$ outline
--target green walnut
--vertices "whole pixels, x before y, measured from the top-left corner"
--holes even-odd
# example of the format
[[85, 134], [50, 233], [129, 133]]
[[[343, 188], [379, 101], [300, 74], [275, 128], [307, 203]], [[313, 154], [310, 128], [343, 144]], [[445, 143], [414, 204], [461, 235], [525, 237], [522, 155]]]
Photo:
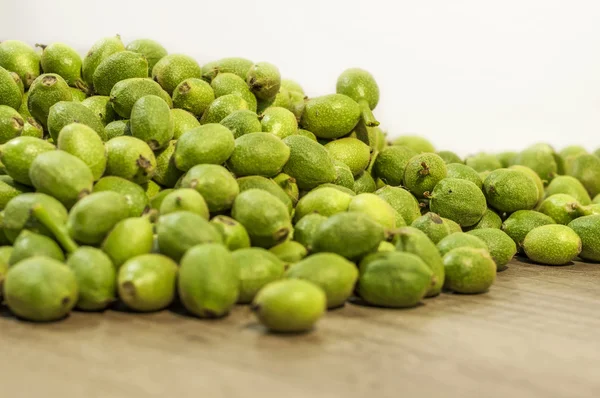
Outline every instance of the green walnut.
[[29, 171], [34, 160], [41, 153], [56, 150], [55, 146], [48, 142], [39, 138], [31, 137], [17, 137], [4, 144], [0, 153], [0, 160], [4, 166], [8, 175], [15, 181], [28, 186], [32, 186], [33, 184], [29, 175]]
[[437, 214], [432, 212], [429, 212], [411, 222], [411, 226], [416, 228], [423, 232], [436, 244], [441, 240], [450, 234], [450, 231], [447, 223]]
[[275, 97], [279, 91], [281, 83], [281, 78], [279, 70], [275, 65], [265, 62], [260, 62], [251, 66], [248, 70], [246, 80], [250, 89], [258, 99], [264, 100], [268, 100]]
[[433, 273], [423, 260], [416, 255], [404, 252], [380, 252], [378, 258], [367, 262], [361, 268], [357, 287], [357, 291], [361, 298], [371, 305], [395, 308], [415, 307], [425, 296], [432, 283]]
[[99, 135], [91, 128], [83, 124], [73, 123], [64, 127], [60, 132], [57, 142], [58, 149], [69, 153], [86, 163], [92, 172], [95, 181], [100, 179], [105, 172], [107, 161], [107, 156], [105, 147]]
[[178, 279], [178, 290], [180, 299], [185, 308], [192, 314], [201, 318], [217, 318], [226, 315], [237, 301], [240, 291], [240, 271], [231, 253], [223, 245], [214, 243], [192, 247], [181, 260]]
[[72, 269], [75, 274], [79, 288], [79, 295], [76, 306], [78, 309], [86, 311], [99, 311], [104, 309], [116, 300], [116, 273], [115, 268], [110, 258], [102, 251], [96, 248], [90, 247], [81, 247], [69, 256], [66, 264]]
[[254, 247], [237, 250], [231, 254], [239, 270], [240, 285], [239, 292], [238, 303], [247, 304], [252, 302], [258, 292], [266, 285], [271, 282], [282, 278], [285, 270], [284, 264], [279, 258], [269, 251], [262, 248]]
[[93, 74], [92, 78], [94, 90], [98, 95], [110, 95], [112, 89], [117, 82], [131, 78], [148, 78], [148, 63], [145, 57], [141, 54], [130, 51], [119, 51], [107, 57], [98, 65]]
[[359, 258], [369, 253], [376, 251], [381, 241], [383, 241], [385, 236], [383, 226], [364, 213], [354, 212], [349, 211], [335, 214], [319, 225], [312, 243], [312, 249], [316, 252], [328, 252], [338, 254], [349, 259], [354, 259]]
[[105, 59], [118, 52], [125, 51], [125, 47], [121, 40], [120, 35], [115, 35], [117, 36], [103, 38], [97, 41], [90, 49], [82, 61], [82, 77], [89, 88], [93, 87], [93, 75], [97, 68]]
[[160, 85], [151, 79], [143, 78], [129, 78], [117, 82], [110, 91], [110, 102], [118, 115], [129, 120], [134, 104], [141, 98], [148, 95], [155, 95], [160, 97], [171, 106], [171, 100], [169, 94], [162, 89]]
[[325, 148], [318, 143], [306, 137], [298, 135], [292, 135], [282, 140], [284, 144], [288, 146], [290, 150], [289, 158], [282, 168], [283, 172], [294, 178], [299, 188], [305, 190], [310, 190], [321, 184], [333, 182], [336, 177], [336, 173], [333, 161]]
[[498, 214], [494, 211], [488, 208], [487, 207], [486, 211], [480, 221], [472, 226], [466, 228], [465, 230], [472, 230], [486, 228], [491, 228], [502, 229], [502, 220]]
[[42, 125], [48, 128], [48, 119], [51, 107], [55, 104], [61, 101], [72, 101], [73, 97], [65, 80], [57, 74], [43, 74], [34, 80], [28, 92], [27, 105], [30, 114]]
[[304, 196], [298, 201], [295, 212], [295, 220], [297, 222], [307, 215], [313, 213], [317, 213], [324, 216], [330, 216], [334, 214], [347, 211], [351, 200], [352, 200], [352, 196], [348, 194], [331, 187], [325, 187], [319, 189], [313, 190]]
[[235, 140], [235, 146], [227, 162], [229, 169], [238, 177], [255, 175], [268, 177], [272, 177], [278, 174], [286, 164], [290, 157], [290, 148], [280, 139], [273, 135], [268, 133], [257, 132], [245, 134]]
[[143, 97], [136, 101], [132, 109], [130, 119], [130, 129], [131, 135], [147, 143], [150, 148], [155, 151], [166, 147], [174, 135], [174, 124], [170, 109], [167, 103], [158, 96], [149, 95]]
[[[403, 182], [405, 169], [408, 163], [417, 153], [409, 147], [403, 146], [390, 146], [385, 148], [378, 154], [374, 164], [373, 171], [375, 175], [388, 185], [395, 186], [400, 186]], [[450, 168], [448, 166], [448, 173], [450, 172]]]
[[341, 94], [332, 94], [313, 98], [307, 101], [300, 123], [302, 127], [314, 133], [318, 138], [333, 139], [342, 137], [350, 133], [359, 121], [361, 112], [359, 105], [348, 96]]
[[143, 38], [142, 39], [138, 39], [131, 42], [126, 46], [126, 50], [133, 52], [138, 53], [144, 56], [147, 61], [148, 65], [148, 72], [146, 76], [151, 75], [154, 65], [161, 59], [168, 54], [167, 50], [159, 43], [151, 39]]
[[411, 158], [406, 165], [404, 176], [404, 185], [418, 198], [424, 198], [426, 192], [431, 193], [438, 182], [445, 178], [447, 174], [447, 167], [442, 158], [433, 153], [422, 153]]
[[513, 239], [520, 251], [521, 247], [526, 236], [531, 230], [537, 227], [545, 225], [556, 224], [556, 223], [551, 217], [539, 212], [531, 210], [520, 210], [511, 214], [502, 224], [502, 230]]
[[483, 228], [477, 229], [468, 232], [469, 235], [472, 235], [477, 237], [486, 243], [489, 252], [497, 266], [497, 270], [501, 270], [513, 258], [517, 251], [517, 247], [514, 241], [504, 232], [499, 229], [493, 228]]
[[171, 115], [173, 119], [174, 129], [174, 133], [173, 137], [175, 140], [177, 139], [186, 132], [201, 125], [194, 115], [189, 112], [182, 109], [171, 109]]
[[405, 222], [400, 215], [396, 212], [394, 208], [383, 199], [375, 194], [369, 193], [362, 193], [352, 197], [348, 207], [348, 211], [359, 212], [369, 215], [371, 219], [381, 224], [384, 228], [391, 229], [395, 228], [397, 226], [404, 226]]
[[394, 249], [401, 252], [407, 252], [418, 256], [431, 270], [433, 274], [433, 282], [427, 291], [426, 297], [432, 297], [440, 294], [445, 280], [445, 270], [443, 265], [442, 258], [437, 249], [435, 244], [428, 237], [425, 233], [418, 229], [413, 227], [403, 227], [395, 231], [396, 245]]
[[517, 170], [507, 169], [499, 169], [493, 171], [485, 178], [483, 188], [484, 193], [489, 204], [498, 211], [510, 213], [520, 210], [529, 210], [534, 208], [538, 201], [538, 189], [534, 180], [527, 174]]
[[459, 233], [454, 233], [447, 236], [438, 242], [437, 245], [438, 250], [442, 256], [454, 249], [461, 247], [469, 247], [488, 250], [487, 244], [481, 239], [476, 236], [461, 232], [457, 232]]
[[274, 180], [260, 176], [254, 175], [255, 176], [250, 176], [238, 178], [237, 181], [241, 193], [242, 192], [251, 189], [261, 189], [268, 192], [279, 199], [286, 207], [291, 216], [294, 209], [292, 201], [286, 193], [280, 186], [276, 184]]
[[302, 279], [313, 283], [322, 288], [326, 295], [328, 308], [334, 308], [342, 306], [351, 295], [358, 278], [358, 271], [355, 264], [336, 254], [330, 253], [317, 253], [302, 260], [291, 266], [285, 273], [285, 277], [290, 278]]
[[200, 66], [196, 60], [189, 56], [181, 54], [170, 54], [161, 58], [155, 65], [152, 70], [152, 77], [167, 93], [172, 94], [176, 87], [183, 81], [189, 78], [202, 78], [202, 71]]
[[480, 189], [482, 189], [483, 181], [479, 173], [471, 167], [464, 164], [458, 163], [447, 164], [447, 177], [461, 179], [473, 182]]
[[54, 259], [63, 262], [65, 257], [62, 250], [58, 244], [52, 239], [46, 236], [25, 230], [23, 230], [18, 236], [14, 242], [12, 251], [8, 263], [11, 267], [12, 266], [28, 258], [36, 256], [41, 256]]
[[253, 245], [266, 248], [272, 247], [279, 243], [283, 242], [292, 233], [292, 226], [288, 209], [278, 198], [264, 190], [258, 189], [250, 189], [240, 193], [234, 201], [231, 213], [233, 218], [245, 226], [247, 231]]
[[29, 172], [29, 176], [33, 185], [38, 192], [45, 193], [54, 197], [60, 201], [68, 208], [72, 207], [80, 198], [92, 192], [94, 177], [88, 165], [78, 158], [64, 151], [57, 150], [44, 152], [38, 155], [32, 162]]
[[496, 264], [486, 249], [469, 247], [460, 247], [450, 251], [443, 257], [443, 261], [445, 269], [445, 281], [444, 288], [457, 293], [470, 294], [477, 294], [487, 292], [496, 279]]
[[172, 213], [179, 211], [189, 211], [197, 214], [208, 220], [209, 218], [209, 209], [202, 195], [195, 190], [190, 188], [179, 188], [181, 189], [176, 189], [167, 194], [163, 199], [159, 210], [161, 215]]
[[444, 160], [447, 165], [454, 164], [464, 164], [464, 162], [460, 156], [453, 152], [451, 151], [445, 150], [443, 151], [438, 151], [437, 154]]
[[30, 45], [21, 41], [15, 40], [5, 40], [0, 43], [0, 66], [9, 71], [15, 72], [23, 83], [25, 88], [29, 88], [34, 80], [40, 75], [40, 57]]
[[484, 153], [480, 153], [475, 155], [470, 156], [465, 159], [465, 165], [470, 167], [476, 171], [476, 172], [493, 171], [502, 167], [502, 165], [495, 155]]
[[307, 248], [297, 241], [293, 241], [289, 240], [281, 243], [269, 249], [269, 251], [278, 257], [282, 261], [287, 264], [293, 264], [298, 262], [305, 258], [308, 254]]
[[537, 263], [548, 265], [562, 265], [567, 264], [577, 257], [582, 250], [582, 240], [574, 230], [564, 225], [544, 225], [532, 229], [526, 236], [523, 242], [523, 249], [528, 258]]
[[215, 226], [222, 236], [224, 243], [229, 250], [234, 251], [236, 250], [251, 247], [250, 238], [245, 228], [242, 224], [230, 217], [222, 215], [217, 215], [209, 221]]
[[423, 137], [411, 135], [406, 135], [395, 138], [391, 145], [398, 146], [406, 146], [410, 148], [419, 154], [422, 153], [436, 153], [435, 148], [430, 141]]
[[200, 164], [193, 167], [186, 173], [181, 181], [181, 188], [193, 188], [200, 193], [205, 200], [211, 213], [221, 212], [231, 209], [234, 202], [240, 191], [239, 186], [236, 180], [229, 171], [220, 165], [206, 164]]
[[189, 78], [178, 84], [173, 93], [173, 107], [185, 110], [189, 112], [197, 117], [201, 117], [210, 104], [215, 98], [215, 94], [211, 85], [201, 79], [195, 78]]
[[547, 197], [541, 204], [538, 209], [539, 212], [552, 218], [556, 223], [566, 225], [578, 217], [582, 215], [582, 208], [575, 198], [566, 194], [554, 194]]
[[578, 179], [583, 185], [591, 196], [593, 197], [600, 194], [600, 157], [589, 154], [585, 154], [576, 157], [572, 162], [569, 172], [570, 175]]
[[582, 249], [579, 255], [579, 257], [585, 260], [596, 262], [600, 261], [600, 215], [591, 215], [578, 218], [570, 222], [568, 225], [581, 239], [582, 243]]
[[93, 188], [93, 192], [112, 191], [119, 193], [125, 197], [128, 204], [130, 217], [139, 217], [142, 213], [146, 211], [149, 206], [149, 199], [144, 190], [141, 186], [131, 181], [115, 176], [106, 176], [97, 181]]
[[336, 85], [336, 93], [347, 95], [359, 104], [361, 111], [361, 115], [366, 125], [371, 127], [380, 125], [375, 118], [372, 111], [377, 105], [379, 101], [379, 88], [373, 76], [366, 70], [358, 68], [351, 68], [344, 71], [338, 78]]
[[177, 264], [169, 258], [160, 254], [145, 254], [133, 258], [127, 261], [120, 267], [117, 278], [117, 285], [119, 297], [127, 307], [135, 311], [142, 312], [149, 312], [158, 311], [165, 308], [171, 304], [175, 297], [178, 269]]
[[156, 232], [159, 252], [178, 262], [185, 254], [189, 249], [197, 245], [215, 243], [222, 244], [223, 239], [217, 228], [202, 216], [192, 212], [183, 210], [160, 216], [156, 226]]
[[440, 181], [429, 195], [431, 211], [443, 217], [453, 220], [462, 227], [468, 227], [473, 225], [480, 221], [487, 209], [486, 199], [482, 191], [477, 185], [470, 181], [453, 178], [445, 178]]
[[4, 300], [11, 312], [21, 318], [32, 321], [41, 322], [55, 321], [64, 318], [76, 304], [78, 297], [78, 286], [75, 273], [61, 262], [51, 258], [37, 256], [29, 258], [10, 268], [5, 277], [3, 285], [3, 292]]
[[258, 319], [269, 331], [280, 333], [296, 333], [311, 330], [319, 319], [323, 316], [326, 310], [326, 296], [322, 289], [313, 283], [299, 279], [285, 279], [267, 284], [258, 294], [253, 301], [251, 308]]
[[586, 206], [592, 203], [591, 198], [585, 187], [577, 178], [570, 176], [556, 176], [550, 183], [546, 189], [545, 196], [549, 197], [555, 194], [565, 194], [569, 195], [575, 199], [582, 205]]
[[535, 144], [518, 153], [514, 158], [512, 162], [513, 164], [526, 166], [536, 172], [543, 181], [550, 182], [558, 172], [558, 166], [556, 160], [556, 155], [551, 147], [546, 144]]

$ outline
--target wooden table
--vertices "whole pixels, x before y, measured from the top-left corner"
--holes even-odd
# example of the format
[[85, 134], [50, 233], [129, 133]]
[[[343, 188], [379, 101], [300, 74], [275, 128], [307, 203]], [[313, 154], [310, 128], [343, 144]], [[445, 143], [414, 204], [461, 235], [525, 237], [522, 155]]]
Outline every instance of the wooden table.
[[567, 398], [600, 397], [600, 265], [579, 263], [562, 267], [543, 267], [515, 261], [502, 273], [489, 293], [475, 296], [445, 294], [425, 301], [420, 307], [406, 310], [386, 310], [350, 304], [329, 313], [312, 333], [288, 336], [266, 334], [247, 307], [236, 308], [230, 316], [222, 320], [208, 321], [190, 318], [175, 310], [143, 315], [109, 310], [102, 314], [75, 313], [61, 323], [35, 324], [18, 321], [5, 311], [0, 319], [0, 393], [1, 397], [120, 398], [157, 397], [165, 398], [276, 397], [408, 397], [486, 397], [563, 397]]

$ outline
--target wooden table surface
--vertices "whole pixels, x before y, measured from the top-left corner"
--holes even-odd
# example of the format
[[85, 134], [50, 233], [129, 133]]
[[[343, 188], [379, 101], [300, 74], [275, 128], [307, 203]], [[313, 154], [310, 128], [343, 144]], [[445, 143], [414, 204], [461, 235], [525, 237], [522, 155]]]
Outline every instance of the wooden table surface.
[[354, 304], [329, 312], [312, 333], [297, 335], [269, 335], [257, 323], [247, 307], [238, 307], [225, 319], [213, 321], [194, 319], [176, 310], [150, 314], [132, 314], [113, 310], [100, 314], [73, 313], [67, 320], [50, 324], [36, 324], [18, 321], [4, 310], [0, 319], [0, 392], [1, 397], [122, 398], [155, 397], [167, 398], [274, 397], [451, 397], [529, 397], [600, 397], [600, 265], [579, 263], [562, 267], [544, 267], [514, 261], [499, 277], [489, 293], [475, 296], [444, 294], [414, 309], [398, 310], [370, 308]]

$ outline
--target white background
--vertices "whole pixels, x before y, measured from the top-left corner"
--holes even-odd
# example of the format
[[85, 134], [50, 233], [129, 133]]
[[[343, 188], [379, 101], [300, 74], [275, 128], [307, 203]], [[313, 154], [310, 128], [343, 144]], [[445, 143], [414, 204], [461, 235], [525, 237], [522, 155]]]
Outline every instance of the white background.
[[474, 152], [520, 149], [534, 142], [546, 141], [558, 148], [574, 143], [593, 149], [600, 147], [600, 1], [518, 0], [493, 1], [489, 0], [370, 0], [356, 1], [298, 0], [291, 2], [279, 0], [141, 1], [114, 0], [82, 1], [0, 0], [0, 39], [20, 39], [30, 43], [60, 41], [70, 44], [83, 54], [99, 38], [119, 33], [125, 42], [142, 37], [157, 39], [171, 52], [184, 52], [197, 58], [201, 63], [227, 56], [242, 56], [258, 61], [269, 61], [278, 65], [283, 75], [298, 80], [311, 96], [333, 92], [338, 74], [345, 68], [355, 66], [366, 68], [374, 74], [381, 88], [381, 101], [375, 113], [391, 136], [416, 132], [430, 138], [439, 149], [450, 149], [464, 155]]

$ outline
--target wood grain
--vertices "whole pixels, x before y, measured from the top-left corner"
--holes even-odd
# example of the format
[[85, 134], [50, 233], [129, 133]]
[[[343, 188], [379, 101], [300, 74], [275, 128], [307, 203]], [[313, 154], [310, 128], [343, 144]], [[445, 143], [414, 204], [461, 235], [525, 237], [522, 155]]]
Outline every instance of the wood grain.
[[487, 294], [472, 296], [444, 294], [416, 308], [405, 310], [387, 310], [351, 304], [328, 313], [312, 333], [289, 336], [267, 334], [257, 323], [247, 307], [238, 307], [224, 320], [208, 321], [191, 318], [176, 310], [150, 314], [133, 314], [111, 310], [101, 314], [73, 313], [66, 321], [50, 324], [36, 324], [18, 321], [5, 311], [0, 319], [0, 389], [3, 397], [122, 398], [155, 397], [378, 397], [556, 397], [575, 398], [600, 397], [600, 265], [580, 263], [562, 267], [545, 267], [514, 261]]

